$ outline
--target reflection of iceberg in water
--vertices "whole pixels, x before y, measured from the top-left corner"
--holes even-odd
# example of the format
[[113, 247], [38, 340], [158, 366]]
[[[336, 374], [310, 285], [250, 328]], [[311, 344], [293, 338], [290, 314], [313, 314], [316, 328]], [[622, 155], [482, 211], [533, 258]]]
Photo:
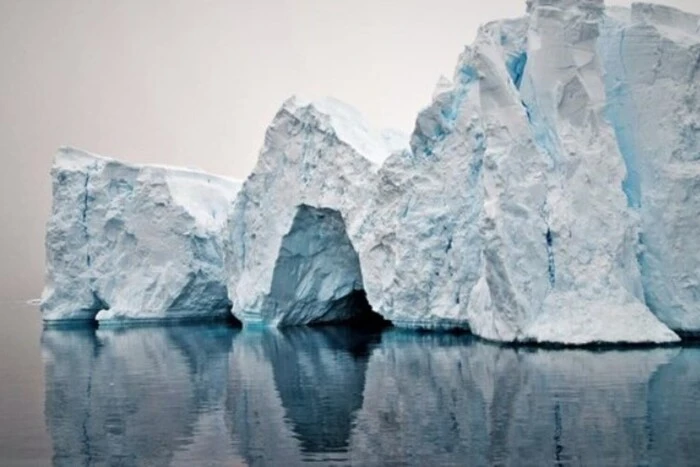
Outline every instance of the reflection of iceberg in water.
[[[486, 358], [478, 352], [499, 353], [498, 347], [474, 344], [472, 338], [448, 335], [389, 332], [382, 336], [382, 345], [373, 352], [368, 367], [363, 409], [358, 415], [351, 446], [353, 463], [365, 465], [393, 464], [440, 465], [455, 463], [466, 465], [487, 465], [486, 448], [488, 441], [484, 396], [492, 384], [487, 378], [494, 374], [493, 369], [484, 366], [497, 363], [507, 367], [507, 359], [498, 362], [486, 354]], [[508, 378], [519, 379], [517, 372], [510, 372]], [[476, 381], [483, 381], [487, 387], [480, 386]]]
[[[46, 378], [46, 398], [45, 413], [54, 448], [54, 465], [169, 465], [178, 457], [185, 456], [196, 440], [197, 430], [202, 430], [198, 423], [203, 416], [220, 408], [225, 388], [227, 357], [232, 342], [232, 330], [224, 327], [133, 328], [125, 331], [96, 331], [89, 329], [45, 330], [42, 337]], [[215, 444], [226, 447], [226, 437]]]
[[299, 328], [280, 330], [263, 330], [243, 333], [234, 344], [232, 369], [246, 374], [232, 379], [244, 381], [243, 388], [229, 390], [229, 415], [233, 429], [241, 440], [240, 449], [251, 462], [273, 463], [283, 461], [287, 464], [312, 460], [329, 462], [346, 458], [355, 413], [361, 408], [369, 346], [378, 342], [378, 335], [343, 327], [325, 327], [321, 328]]
[[348, 450], [353, 414], [361, 408], [365, 369], [369, 355], [368, 344], [378, 341], [378, 335], [346, 328], [320, 328], [258, 331], [241, 333], [228, 327], [185, 326], [95, 331], [91, 329], [45, 330], [42, 338], [46, 375], [46, 422], [54, 444], [54, 464], [59, 465], [193, 465], [203, 458], [216, 465], [247, 464], [255, 465], [274, 464], [296, 465], [315, 458], [333, 460], [335, 454]]
[[499, 347], [474, 341], [467, 337], [389, 332], [384, 334], [381, 347], [374, 350], [368, 366], [363, 408], [358, 416], [351, 447], [352, 462], [370, 466], [388, 462], [422, 465], [550, 465], [558, 462], [579, 465], [636, 465], [648, 461], [649, 427], [647, 421], [649, 393], [648, 382], [658, 367], [669, 362], [678, 349], [666, 349], [593, 352], [582, 350], [531, 350]]
[[350, 329], [336, 328], [323, 332], [305, 329], [293, 330], [276, 339], [272, 339], [266, 349], [270, 354], [277, 387], [288, 418], [291, 422], [305, 452], [330, 452], [347, 450], [354, 413], [361, 408], [368, 354], [367, 348], [371, 336], [356, 333]]
[[284, 460], [287, 465], [296, 465], [301, 462], [299, 445], [285, 421], [285, 414], [275, 384], [271, 365], [265, 354], [263, 342], [258, 333], [243, 332], [236, 338], [229, 362], [229, 384], [225, 404], [225, 417], [235, 449], [251, 465], [269, 465], [276, 461]]
[[697, 465], [700, 454], [700, 428], [698, 408], [700, 401], [700, 347], [685, 348], [670, 364], [659, 369], [650, 381], [649, 416], [649, 424], [651, 432], [650, 446], [652, 453], [652, 465], [669, 465], [668, 459], [677, 459], [673, 465]]
[[391, 330], [378, 334], [334, 327], [275, 330], [237, 330], [225, 327], [198, 326], [97, 331], [91, 330], [45, 330], [42, 340], [46, 369], [46, 421], [53, 440], [55, 465], [195, 465], [205, 459], [209, 465], [298, 465], [303, 463], [374, 465], [398, 464], [417, 465], [680, 465], [679, 459], [696, 459], [700, 453], [700, 415], [693, 409], [700, 399], [700, 349], [661, 348], [644, 350], [540, 350], [494, 346], [463, 336], [413, 333]]

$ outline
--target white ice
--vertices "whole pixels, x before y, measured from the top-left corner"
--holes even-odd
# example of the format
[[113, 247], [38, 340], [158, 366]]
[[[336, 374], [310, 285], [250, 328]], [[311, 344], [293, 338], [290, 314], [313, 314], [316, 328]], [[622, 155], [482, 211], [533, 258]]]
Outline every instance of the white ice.
[[82, 319], [105, 321], [128, 319], [152, 320], [226, 317], [230, 307], [223, 264], [223, 232], [227, 226], [228, 212], [240, 186], [239, 182], [197, 171], [157, 166], [128, 164], [69, 148], [62, 148], [55, 157], [52, 170], [53, 184], [53, 209], [47, 228], [47, 273], [42, 305], [44, 319], [48, 321]]

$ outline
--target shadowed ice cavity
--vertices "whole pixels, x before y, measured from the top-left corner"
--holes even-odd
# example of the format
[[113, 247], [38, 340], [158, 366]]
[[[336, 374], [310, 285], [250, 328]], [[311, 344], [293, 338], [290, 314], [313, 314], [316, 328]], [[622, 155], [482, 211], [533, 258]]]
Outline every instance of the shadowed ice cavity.
[[298, 207], [290, 230], [282, 239], [277, 259], [275, 263], [269, 294], [265, 298], [262, 316], [267, 316], [278, 325], [316, 324], [354, 320], [374, 320], [377, 316], [371, 310], [365, 296], [359, 258], [346, 231], [346, 225], [339, 211], [331, 209], [317, 208], [302, 204]]
[[678, 459], [695, 459], [699, 457], [700, 415], [693, 409], [700, 399], [700, 348], [662, 348], [642, 350], [553, 350], [501, 347], [477, 341], [468, 336], [424, 334], [393, 330], [376, 333], [338, 327], [243, 330], [225, 327], [197, 326], [116, 330], [46, 330], [42, 338], [46, 370], [46, 424], [53, 440], [55, 465], [193, 465], [206, 458], [210, 465], [298, 465], [310, 462], [365, 465], [678, 465]]

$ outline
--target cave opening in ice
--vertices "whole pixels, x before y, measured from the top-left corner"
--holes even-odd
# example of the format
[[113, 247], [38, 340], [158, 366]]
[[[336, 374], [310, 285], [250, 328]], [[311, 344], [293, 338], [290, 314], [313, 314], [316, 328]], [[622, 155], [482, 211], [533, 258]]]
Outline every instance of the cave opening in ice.
[[283, 237], [274, 269], [268, 301], [268, 305], [276, 308], [279, 326], [308, 324], [345, 323], [357, 325], [382, 325], [386, 323], [381, 316], [371, 310], [364, 291], [359, 257], [347, 233], [344, 219], [338, 210], [302, 205], [298, 206], [289, 232]]

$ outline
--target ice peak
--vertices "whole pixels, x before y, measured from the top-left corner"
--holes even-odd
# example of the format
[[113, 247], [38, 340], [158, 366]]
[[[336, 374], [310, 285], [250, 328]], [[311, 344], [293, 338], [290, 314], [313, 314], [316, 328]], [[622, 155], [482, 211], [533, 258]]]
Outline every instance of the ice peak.
[[283, 103], [283, 109], [299, 118], [304, 118], [304, 114], [313, 114], [322, 130], [326, 131], [331, 130], [342, 141], [355, 149], [357, 153], [378, 166], [394, 153], [408, 149], [409, 137], [398, 130], [392, 129], [379, 130], [372, 126], [362, 114], [355, 108], [337, 99], [330, 97], [312, 100], [294, 96]]

